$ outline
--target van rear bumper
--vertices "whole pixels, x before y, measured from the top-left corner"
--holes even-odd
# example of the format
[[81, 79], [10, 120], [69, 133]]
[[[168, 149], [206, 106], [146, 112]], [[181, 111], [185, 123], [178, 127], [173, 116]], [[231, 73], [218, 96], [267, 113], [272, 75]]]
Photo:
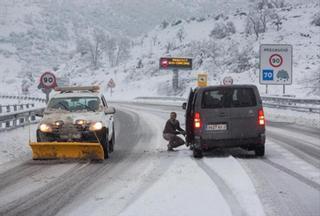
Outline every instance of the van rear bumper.
[[261, 133], [258, 137], [247, 138], [231, 139], [203, 139], [203, 138], [199, 136], [195, 136], [195, 147], [198, 148], [206, 150], [214, 148], [219, 148], [238, 147], [245, 147], [250, 148], [259, 145], [264, 145], [265, 143], [265, 133]]

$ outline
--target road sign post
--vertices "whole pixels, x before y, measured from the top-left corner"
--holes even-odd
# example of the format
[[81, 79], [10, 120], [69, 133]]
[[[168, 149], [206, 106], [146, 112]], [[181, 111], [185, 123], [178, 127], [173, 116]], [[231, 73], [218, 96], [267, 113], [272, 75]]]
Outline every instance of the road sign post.
[[197, 86], [200, 87], [204, 87], [208, 86], [208, 74], [206, 73], [199, 73], [197, 76]]
[[174, 92], [176, 92], [179, 88], [179, 70], [188, 70], [192, 69], [192, 59], [188, 58], [179, 58], [165, 57], [161, 57], [159, 63], [159, 67], [160, 69], [169, 70], [173, 70], [172, 85]]
[[224, 85], [232, 85], [233, 83], [233, 78], [230, 76], [226, 76], [228, 77], [224, 77], [223, 82]]
[[292, 85], [292, 55], [293, 49], [291, 45], [281, 44], [262, 44], [260, 47], [260, 65], [259, 80], [260, 84], [266, 85], [266, 92], [268, 92], [268, 88], [267, 85], [283, 85], [283, 94], [285, 94], [285, 85]]
[[176, 91], [177, 91], [179, 87], [179, 70], [177, 69], [173, 69], [173, 73], [172, 86], [175, 92]]
[[40, 82], [38, 86], [38, 88], [42, 90], [42, 92], [46, 94], [46, 103], [48, 103], [49, 99], [50, 92], [53, 91], [51, 90], [57, 86], [56, 78], [55, 75], [51, 72], [45, 72], [41, 75], [40, 80]]
[[112, 98], [113, 89], [113, 87], [114, 89], [116, 85], [113, 79], [111, 78], [108, 83], [107, 86], [110, 90], [110, 95]]

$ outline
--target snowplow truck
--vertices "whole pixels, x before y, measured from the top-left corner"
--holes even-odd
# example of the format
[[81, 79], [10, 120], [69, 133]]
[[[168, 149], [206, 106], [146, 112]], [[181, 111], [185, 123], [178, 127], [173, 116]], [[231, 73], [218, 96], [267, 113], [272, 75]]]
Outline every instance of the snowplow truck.
[[116, 110], [112, 107], [108, 107], [105, 97], [99, 92], [99, 86], [85, 86], [81, 87], [64, 87], [55, 89], [57, 93], [50, 99], [47, 106], [42, 115], [42, 119], [39, 124], [36, 132], [37, 142], [29, 142], [32, 149], [32, 156], [34, 160], [51, 159], [80, 159], [103, 160], [109, 157], [109, 153], [113, 152], [115, 137], [113, 116]]

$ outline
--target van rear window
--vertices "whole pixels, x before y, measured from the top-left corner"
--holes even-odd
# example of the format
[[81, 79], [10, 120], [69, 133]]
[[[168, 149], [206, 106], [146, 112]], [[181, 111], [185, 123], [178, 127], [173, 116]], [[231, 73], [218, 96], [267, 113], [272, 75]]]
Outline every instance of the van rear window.
[[257, 104], [256, 98], [254, 92], [252, 88], [215, 88], [217, 89], [208, 90], [203, 92], [202, 103], [202, 108], [221, 108], [242, 107], [249, 107], [256, 106]]

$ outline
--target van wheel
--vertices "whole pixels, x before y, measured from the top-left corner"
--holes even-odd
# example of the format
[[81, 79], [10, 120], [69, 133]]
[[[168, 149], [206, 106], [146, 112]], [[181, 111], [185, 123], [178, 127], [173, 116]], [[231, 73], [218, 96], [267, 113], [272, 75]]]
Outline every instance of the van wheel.
[[193, 157], [196, 158], [202, 158], [203, 157], [203, 153], [201, 149], [193, 148]]
[[194, 149], [194, 146], [193, 145], [189, 145], [189, 149], [192, 150]]
[[256, 147], [254, 151], [255, 151], [255, 155], [259, 157], [261, 157], [265, 155], [265, 146], [264, 145], [262, 146]]

